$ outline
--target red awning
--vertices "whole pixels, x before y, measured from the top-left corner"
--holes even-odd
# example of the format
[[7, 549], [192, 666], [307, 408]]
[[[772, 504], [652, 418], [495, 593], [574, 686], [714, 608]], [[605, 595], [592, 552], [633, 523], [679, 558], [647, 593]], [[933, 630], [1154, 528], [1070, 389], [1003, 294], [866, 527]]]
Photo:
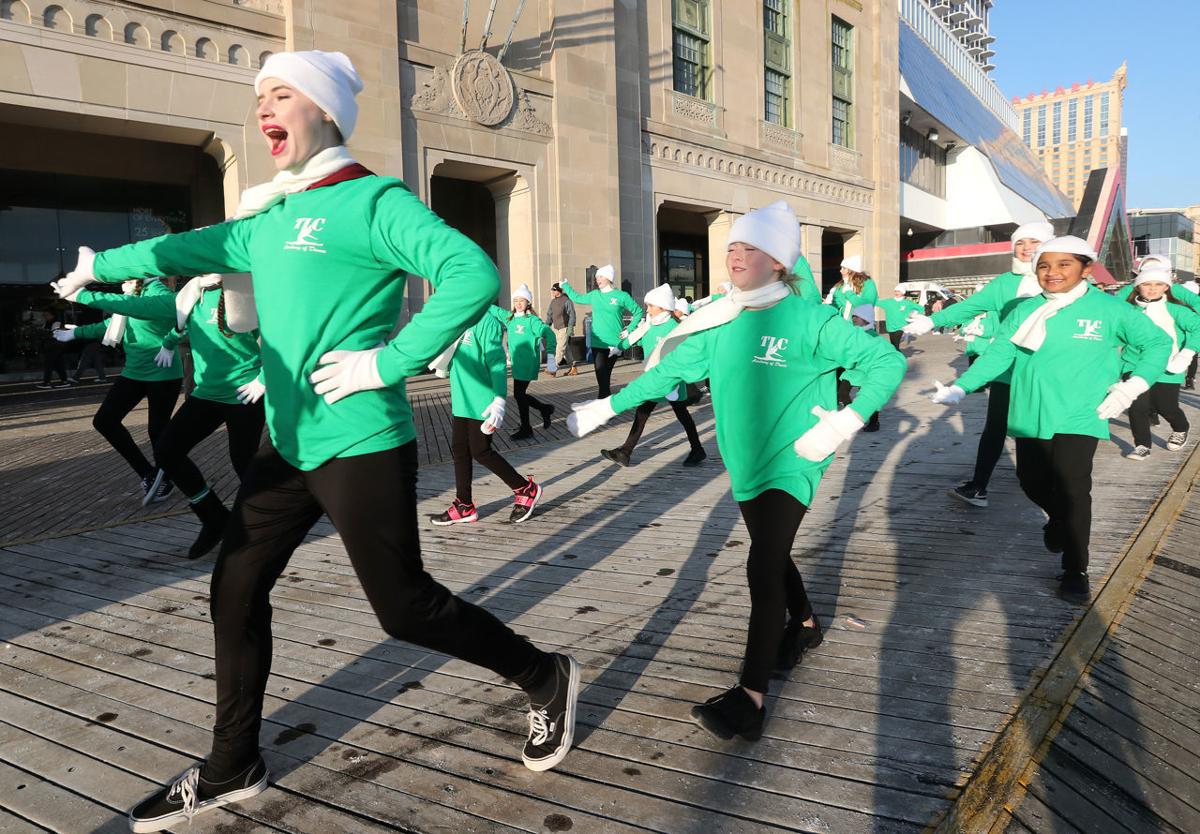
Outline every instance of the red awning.
[[1094, 282], [1100, 286], [1110, 286], [1118, 284], [1107, 268], [1101, 262], [1094, 262], [1093, 264], [1091, 276]]

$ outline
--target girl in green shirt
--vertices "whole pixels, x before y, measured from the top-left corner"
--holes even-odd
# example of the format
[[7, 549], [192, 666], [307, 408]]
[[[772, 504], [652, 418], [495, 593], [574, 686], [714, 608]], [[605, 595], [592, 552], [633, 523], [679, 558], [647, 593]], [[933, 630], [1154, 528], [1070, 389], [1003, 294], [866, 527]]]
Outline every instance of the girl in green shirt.
[[622, 335], [626, 330], [624, 316], [627, 312], [632, 316], [628, 328], [635, 328], [643, 318], [643, 312], [629, 294], [615, 287], [615, 268], [609, 264], [599, 268], [596, 274], [597, 289], [581, 294], [573, 290], [567, 281], [561, 281], [560, 285], [565, 295], [576, 305], [590, 305], [592, 310], [591, 339], [594, 369], [600, 398], [608, 397], [611, 392], [610, 384], [612, 371], [617, 358], [625, 346]]
[[[751, 540], [747, 574], [750, 589], [751, 611], [740, 684], [692, 709], [692, 719], [719, 738], [758, 739], [765, 718], [762, 703], [773, 669], [788, 669], [822, 640], [822, 631], [791, 555], [795, 535], [835, 450], [860, 431], [867, 417], [886, 403], [902, 379], [907, 361], [882, 339], [871, 337], [827, 306], [803, 300], [793, 286], [795, 279], [789, 269], [800, 253], [799, 224], [789, 206], [781, 201], [738, 218], [731, 227], [726, 263], [735, 288], [726, 297], [699, 310], [654, 347], [646, 373], [612, 397], [574, 406], [567, 428], [580, 437], [642, 402], [663, 397], [680, 383], [709, 378], [718, 445]], [[864, 371], [859, 396], [850, 406], [836, 411], [834, 368]]]
[[[93, 426], [126, 461], [140, 479], [143, 505], [164, 501], [174, 487], [157, 460], [151, 464], [123, 424], [124, 418], [145, 399], [148, 403], [148, 435], [153, 448], [167, 427], [182, 387], [182, 362], [173, 350], [170, 355], [171, 361], [163, 367], [156, 363], [163, 339], [172, 326], [175, 294], [162, 281], [147, 276], [147, 280], [127, 280], [122, 282], [123, 295], [82, 291], [69, 293], [65, 299], [117, 313], [100, 322], [54, 333], [59, 342], [77, 339], [102, 339], [106, 346], [123, 346], [126, 362], [121, 374], [114, 382], [93, 419]], [[159, 311], [156, 316], [132, 318], [122, 314], [118, 306], [130, 302]]]
[[849, 321], [854, 309], [864, 305], [875, 305], [878, 301], [878, 292], [875, 282], [863, 269], [863, 258], [859, 254], [844, 258], [840, 265], [841, 280], [830, 292], [829, 301], [842, 317]]
[[528, 387], [537, 377], [541, 367], [539, 343], [545, 343], [547, 373], [554, 375], [557, 370], [555, 354], [557, 343], [553, 330], [532, 312], [532, 291], [524, 284], [512, 294], [512, 310], [505, 311], [497, 307], [491, 309], [500, 316], [506, 330], [509, 353], [511, 360], [514, 395], [518, 405], [520, 425], [509, 439], [518, 440], [533, 438], [533, 432], [529, 417], [530, 407], [536, 408], [542, 416], [543, 429], [548, 429], [555, 407], [528, 394]]

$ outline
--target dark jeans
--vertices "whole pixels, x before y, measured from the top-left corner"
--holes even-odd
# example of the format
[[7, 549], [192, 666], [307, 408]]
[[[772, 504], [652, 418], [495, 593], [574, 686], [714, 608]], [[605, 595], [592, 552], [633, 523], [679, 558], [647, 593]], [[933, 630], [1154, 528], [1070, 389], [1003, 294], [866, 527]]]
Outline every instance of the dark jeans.
[[106, 354], [103, 345], [97, 341], [89, 341], [83, 346], [74, 374], [75, 379], [80, 379], [84, 371], [90, 368], [94, 370], [98, 381], [106, 379], [105, 364]]
[[1024, 493], [1050, 516], [1049, 523], [1058, 529], [1065, 543], [1061, 563], [1064, 571], [1081, 572], [1087, 570], [1092, 509], [1091, 493], [1093, 460], [1098, 443], [1097, 437], [1059, 433], [1050, 439], [1017, 438], [1016, 443], [1017, 476]]
[[1189, 389], [1193, 387], [1197, 372], [1198, 364], [1200, 364], [1200, 355], [1193, 357], [1185, 376], [1185, 384]]
[[902, 330], [897, 330], [889, 333], [888, 336], [891, 343], [894, 348], [899, 349], [901, 348], [902, 339], [904, 334]]
[[518, 407], [521, 429], [530, 429], [529, 412], [531, 406], [543, 412], [548, 405], [527, 392], [531, 380], [514, 380], [514, 394]]
[[988, 403], [984, 427], [979, 440], [972, 484], [980, 491], [986, 491], [995, 467], [1004, 452], [1011, 388], [1007, 383], [991, 382], [988, 391]]
[[156, 443], [169, 421], [179, 395], [182, 383], [180, 379], [149, 382], [132, 380], [121, 375], [116, 379], [93, 419], [93, 426], [130, 465], [140, 478], [150, 477], [157, 467], [149, 463], [123, 424], [123, 420], [144, 398], [148, 400], [148, 433], [152, 446]]
[[794, 539], [807, 508], [791, 495], [781, 490], [772, 489], [739, 504], [751, 540], [747, 569], [751, 608], [746, 647], [740, 683], [747, 688], [762, 693], [767, 692], [771, 673], [775, 665], [787, 617], [805, 621], [814, 614], [801, 577], [791, 557]]
[[1180, 384], [1158, 382], [1137, 398], [1129, 409], [1129, 420], [1135, 445], [1150, 447], [1152, 443], [1150, 417], [1151, 413], [1156, 413], [1168, 422], [1173, 432], [1188, 432], [1189, 422], [1179, 405]]
[[67, 382], [67, 377], [65, 357], [61, 348], [57, 344], [44, 350], [42, 354], [43, 364], [43, 385], [51, 384], [52, 374], [57, 373], [61, 382]]
[[598, 398], [602, 399], [611, 396], [610, 380], [613, 368], [618, 357], [608, 355], [610, 350], [606, 347], [593, 347], [594, 371], [598, 386]]
[[[643, 432], [649, 417], [659, 403], [656, 401], [647, 401], [637, 407], [629, 433], [624, 443], [620, 448], [628, 455], [632, 454]], [[682, 400], [669, 403], [677, 419], [683, 427], [692, 449], [696, 450], [702, 448], [695, 423]]]
[[264, 405], [261, 400], [253, 405], [227, 404], [192, 396], [188, 398], [175, 414], [155, 444], [155, 453], [158, 463], [186, 497], [194, 498], [205, 490], [205, 478], [188, 456], [190, 450], [219, 429], [222, 424], [226, 426], [230, 459], [236, 473], [242, 477], [260, 444], [265, 418]]
[[213, 744], [206, 774], [212, 778], [240, 770], [257, 756], [264, 694], [272, 660], [270, 591], [310, 529], [326, 513], [340, 535], [353, 568], [384, 631], [393, 638], [479, 665], [527, 689], [541, 685], [552, 671], [548, 656], [485, 610], [457, 598], [425, 572], [421, 558], [417, 516], [417, 442], [412, 441], [397, 449], [331, 460], [311, 471], [302, 471], [288, 464], [269, 442], [260, 447], [243, 479], [212, 578], [211, 605], [215, 642], [217, 700]]
[[464, 503], [472, 503], [473, 462], [480, 463], [504, 481], [511, 489], [516, 490], [526, 485], [527, 481], [497, 452], [492, 447], [492, 436], [479, 431], [484, 421], [454, 416], [452, 420], [452, 457], [454, 465], [457, 498]]

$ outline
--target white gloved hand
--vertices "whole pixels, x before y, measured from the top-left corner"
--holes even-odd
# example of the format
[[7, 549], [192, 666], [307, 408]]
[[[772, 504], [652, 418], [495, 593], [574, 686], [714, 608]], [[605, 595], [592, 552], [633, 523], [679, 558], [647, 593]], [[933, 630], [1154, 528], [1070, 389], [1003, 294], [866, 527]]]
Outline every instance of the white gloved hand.
[[929, 334], [934, 328], [933, 318], [914, 312], [903, 329], [904, 333], [914, 336], [919, 336]]
[[621, 348], [614, 346], [608, 347], [608, 352], [610, 357], [615, 357], [621, 354]]
[[437, 369], [434, 369], [434, 373], [435, 377], [442, 379], [447, 379], [449, 375], [449, 371], [438, 367]]
[[480, 429], [482, 433], [490, 435], [503, 426], [506, 410], [506, 398], [497, 396], [481, 414], [483, 421]]
[[547, 354], [546, 363], [546, 371], [551, 374], [556, 374], [558, 369], [558, 364], [553, 354]]
[[60, 342], [69, 342], [75, 339], [76, 335], [74, 331], [74, 326], [68, 324], [68, 329], [62, 329], [53, 331], [53, 337]]
[[1109, 420], [1117, 417], [1128, 409], [1139, 396], [1149, 390], [1149, 386], [1143, 378], [1136, 376], [1132, 376], [1128, 379], [1109, 386], [1107, 396], [1097, 408], [1097, 416], [1103, 420]]
[[931, 400], [935, 403], [945, 405], [956, 405], [965, 397], [966, 393], [964, 389], [957, 385], [945, 386], [939, 381], [935, 381], [935, 393], [931, 396]]
[[665, 395], [665, 399], [669, 402], [675, 402], [679, 400], [679, 394], [680, 388], [678, 385]]
[[319, 368], [308, 378], [316, 394], [323, 396], [326, 402], [331, 405], [355, 392], [385, 388], [377, 367], [377, 355], [384, 348], [378, 347], [365, 350], [334, 350], [326, 353], [318, 359]]
[[1166, 366], [1166, 373], [1175, 374], [1187, 372], [1192, 360], [1196, 356], [1196, 351], [1189, 349], [1185, 349], [1178, 352]]
[[629, 332], [627, 328], [626, 328], [621, 331], [619, 338], [622, 340], [628, 340]]
[[238, 387], [237, 392], [237, 397], [240, 403], [244, 405], [252, 405], [260, 401], [264, 395], [266, 388], [260, 376]]
[[155, 357], [154, 361], [157, 366], [161, 368], [167, 368], [172, 366], [174, 361], [175, 352], [165, 347], [161, 347]]
[[793, 448], [797, 456], [816, 462], [823, 461], [835, 452], [838, 447], [853, 437], [864, 425], [863, 419], [852, 409], [848, 407], [833, 411], [814, 406], [810, 412], [818, 418], [818, 422], [795, 441]]
[[611, 397], [572, 404], [572, 412], [567, 418], [567, 429], [574, 437], [582, 437], [607, 423], [616, 415], [611, 404]]
[[73, 302], [80, 290], [96, 280], [93, 270], [95, 253], [90, 247], [82, 246], [78, 250], [78, 258], [76, 267], [61, 279], [51, 284], [58, 297]]

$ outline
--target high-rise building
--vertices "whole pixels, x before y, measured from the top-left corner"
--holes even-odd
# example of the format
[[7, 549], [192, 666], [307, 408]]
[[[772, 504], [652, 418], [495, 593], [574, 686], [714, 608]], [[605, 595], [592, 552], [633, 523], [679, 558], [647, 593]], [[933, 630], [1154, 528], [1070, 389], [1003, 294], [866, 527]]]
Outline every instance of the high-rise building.
[[1127, 68], [1123, 63], [1108, 81], [1075, 83], [1068, 88], [1059, 87], [1052, 92], [1048, 90], [1012, 99], [1020, 119], [1022, 139], [1035, 154], [1049, 177], [1076, 207], [1080, 204], [1091, 170], [1113, 167], [1121, 168], [1121, 182], [1127, 182], [1126, 157], [1127, 131], [1122, 127], [1123, 97], [1127, 82]]
[[1129, 209], [1130, 232], [1136, 256], [1140, 258], [1150, 254], [1163, 255], [1169, 259], [1179, 281], [1193, 280], [1197, 275], [1197, 249], [1196, 242], [1197, 220], [1200, 216], [1200, 205], [1185, 208]]

